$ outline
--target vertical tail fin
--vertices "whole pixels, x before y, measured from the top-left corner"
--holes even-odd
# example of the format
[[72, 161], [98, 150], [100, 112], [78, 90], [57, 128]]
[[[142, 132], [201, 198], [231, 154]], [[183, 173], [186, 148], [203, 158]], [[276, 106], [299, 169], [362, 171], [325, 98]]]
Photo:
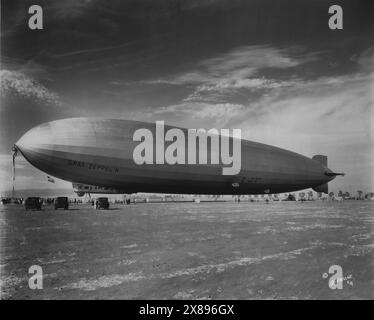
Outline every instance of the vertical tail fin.
[[[327, 168], [328, 163], [328, 159], [327, 156], [323, 155], [315, 155], [311, 158], [314, 160], [318, 162], [323, 165], [323, 166]], [[324, 184], [323, 184], [313, 188], [314, 191], [319, 192], [328, 193], [328, 184], [326, 183]]]
[[320, 163], [324, 166], [327, 167], [328, 163], [327, 164], [328, 160], [328, 157], [324, 155], [315, 155], [311, 158], [314, 160]]

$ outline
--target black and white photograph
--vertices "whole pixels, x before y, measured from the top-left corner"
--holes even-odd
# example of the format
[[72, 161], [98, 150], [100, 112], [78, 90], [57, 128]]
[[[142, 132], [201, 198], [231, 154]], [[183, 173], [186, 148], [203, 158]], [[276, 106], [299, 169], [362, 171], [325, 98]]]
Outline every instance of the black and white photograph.
[[174, 318], [197, 315], [238, 316], [238, 300], [374, 300], [374, 1], [360, 0], [1, 0], [0, 201], [0, 300], [129, 300], [141, 302], [132, 312], [140, 319], [155, 316]]

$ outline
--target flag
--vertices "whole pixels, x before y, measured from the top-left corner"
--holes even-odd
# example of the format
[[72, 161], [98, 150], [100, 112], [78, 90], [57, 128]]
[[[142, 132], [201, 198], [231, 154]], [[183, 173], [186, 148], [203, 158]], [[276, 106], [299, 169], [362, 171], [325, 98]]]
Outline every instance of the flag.
[[55, 183], [54, 179], [49, 176], [47, 176], [48, 181], [52, 183]]

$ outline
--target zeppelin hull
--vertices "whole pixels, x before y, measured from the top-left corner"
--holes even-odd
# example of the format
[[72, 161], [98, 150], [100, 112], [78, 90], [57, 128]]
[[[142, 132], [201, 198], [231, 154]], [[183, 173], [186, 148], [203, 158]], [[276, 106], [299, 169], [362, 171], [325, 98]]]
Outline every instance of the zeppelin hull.
[[156, 130], [154, 124], [134, 121], [84, 118], [75, 118], [52, 121], [29, 130], [15, 145], [30, 163], [39, 169], [51, 175], [68, 181], [122, 190], [126, 193], [142, 192], [200, 194], [255, 194], [288, 192], [321, 185], [332, 179], [325, 174], [329, 169], [314, 160], [289, 151], [266, 145], [248, 141], [241, 140], [241, 169], [238, 175], [222, 175], [223, 164], [178, 164], [174, 165], [164, 164], [136, 164], [133, 159], [133, 150], [140, 143], [133, 140], [133, 134], [137, 129], [146, 128], [152, 132]]

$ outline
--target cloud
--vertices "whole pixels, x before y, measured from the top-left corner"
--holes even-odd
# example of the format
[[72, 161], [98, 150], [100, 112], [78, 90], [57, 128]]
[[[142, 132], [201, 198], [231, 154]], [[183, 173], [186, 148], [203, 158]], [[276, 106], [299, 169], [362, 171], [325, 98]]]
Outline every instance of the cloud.
[[312, 55], [308, 55], [291, 57], [290, 52], [296, 51], [291, 49], [282, 49], [269, 46], [246, 46], [237, 48], [219, 56], [201, 61], [197, 66], [196, 70], [176, 77], [176, 82], [187, 83], [192, 82], [199, 83], [212, 84], [229, 82], [237, 80], [251, 79], [259, 70], [266, 68], [273, 68], [282, 69], [294, 67], [313, 59]]
[[219, 81], [213, 85], [206, 84], [202, 85], [197, 88], [198, 91], [215, 91], [213, 90], [223, 91], [227, 89], [241, 89], [245, 88], [250, 89], [272, 89], [287, 86], [293, 85], [297, 82], [293, 81], [276, 81], [271, 79], [267, 79], [263, 77], [264, 78], [254, 78], [242, 79], [240, 78], [236, 79], [232, 79], [228, 81]]
[[194, 120], [198, 119], [205, 121], [209, 120], [210, 122], [222, 127], [227, 123], [227, 121], [233, 117], [238, 115], [243, 112], [244, 106], [239, 104], [224, 103], [222, 104], [196, 103], [180, 103], [182, 104], [173, 105], [166, 107], [161, 108], [155, 111], [153, 115], [161, 116], [159, 115], [165, 116], [172, 115], [177, 117], [190, 118]]
[[317, 58], [318, 53], [305, 53], [299, 48], [293, 48], [283, 49], [270, 46], [245, 46], [234, 49], [228, 52], [209, 59], [204, 59], [196, 64], [192, 70], [177, 75], [162, 79], [155, 79], [146, 82], [152, 84], [164, 83], [183, 85], [194, 84], [196, 85], [222, 82], [227, 81], [250, 79], [261, 69], [268, 68], [284, 69], [298, 66], [303, 63], [309, 62]]
[[222, 101], [226, 95], [242, 95], [247, 100], [250, 94], [259, 90], [264, 91], [277, 88], [288, 87], [297, 85], [298, 81], [279, 81], [272, 79], [267, 79], [264, 77], [261, 78], [249, 78], [245, 79], [241, 78], [233, 79], [223, 79], [198, 86], [194, 91], [194, 92], [184, 99], [184, 101]]
[[[227, 53], [214, 58], [211, 58], [201, 62], [199, 66], [207, 67], [210, 73], [215, 73], [216, 75], [229, 74], [233, 72], [244, 74], [249, 72], [250, 74], [254, 70], [265, 67], [287, 68], [296, 66], [301, 62], [287, 55], [291, 49], [281, 49], [270, 46], [244, 46], [233, 50]], [[246, 66], [244, 70], [242, 66]]]
[[214, 102], [218, 104], [222, 103], [233, 102], [227, 100], [227, 95], [233, 95], [241, 96], [241, 100], [248, 100], [254, 92], [260, 90], [265, 91], [277, 88], [293, 86], [298, 83], [298, 79], [281, 80], [273, 78], [267, 78], [262, 74], [264, 70], [274, 69], [275, 70], [284, 70], [297, 67], [302, 64], [316, 60], [320, 52], [306, 53], [302, 48], [292, 47], [286, 49], [269, 46], [243, 46], [209, 59], [205, 59], [197, 63], [195, 67], [186, 72], [163, 79], [155, 79], [144, 81], [141, 84], [152, 85], [169, 85], [191, 87], [192, 91], [188, 96], [183, 99], [184, 102]]
[[15, 142], [28, 130], [34, 126], [49, 121], [76, 115], [79, 110], [75, 110], [71, 107], [65, 104], [58, 94], [46, 87], [38, 81], [25, 73], [19, 71], [1, 70], [1, 97], [0, 120], [0, 153], [7, 153], [12, 147]]
[[[323, 77], [315, 80], [302, 82], [297, 86], [279, 91], [275, 90], [271, 92], [252, 103], [248, 104], [247, 109], [260, 108], [263, 112], [261, 118], [254, 121], [248, 121], [252, 126], [257, 124], [263, 126], [271, 127], [271, 131], [277, 139], [283, 139], [278, 130], [288, 131], [297, 140], [297, 134], [310, 136], [320, 136], [328, 139], [332, 136], [348, 136], [355, 132], [365, 132], [369, 133], [372, 131], [370, 118], [373, 108], [373, 102], [368, 85], [374, 81], [374, 75], [359, 75], [355, 76], [345, 76], [330, 78]], [[264, 138], [263, 131], [260, 138]]]
[[363, 52], [361, 54], [352, 56], [351, 59], [352, 61], [356, 62], [362, 67], [366, 70], [374, 70], [374, 46], [370, 47]]
[[[371, 189], [374, 189], [374, 168], [373, 164], [374, 154], [374, 132], [372, 124], [374, 104], [371, 88], [374, 81], [374, 75], [359, 74], [355, 76], [345, 76], [326, 78], [320, 78], [313, 81], [305, 81], [298, 86], [282, 90], [275, 90], [247, 105], [240, 118], [234, 117], [228, 123], [232, 126], [242, 128], [242, 136], [248, 139], [282, 147], [309, 156], [316, 154], [326, 154], [329, 158], [329, 165], [333, 170], [345, 172], [347, 176], [343, 179], [337, 179], [331, 184], [333, 188], [348, 188], [352, 191], [365, 185]], [[252, 110], [262, 110], [255, 118], [251, 116]]]
[[297, 67], [301, 64], [314, 60], [318, 55], [317, 53], [311, 54], [303, 54], [297, 53], [300, 49], [293, 48], [283, 49], [267, 46], [246, 46], [234, 50], [221, 56], [203, 61], [200, 65], [206, 69], [206, 75], [204, 83], [198, 86], [194, 92], [186, 98], [186, 101], [210, 100], [215, 99], [218, 101], [224, 99], [224, 93], [241, 94], [248, 99], [253, 91], [258, 90], [266, 90], [295, 85], [296, 81], [282, 81], [274, 79], [269, 79], [264, 76], [258, 77], [262, 70], [271, 68], [274, 69], [285, 69]]
[[61, 102], [59, 96], [55, 93], [47, 89], [47, 88], [31, 77], [30, 77], [23, 73], [16, 71], [4, 70], [0, 70], [1, 82], [1, 91], [3, 95], [11, 94], [20, 96], [24, 98], [32, 99], [49, 104], [57, 106], [61, 106]]

